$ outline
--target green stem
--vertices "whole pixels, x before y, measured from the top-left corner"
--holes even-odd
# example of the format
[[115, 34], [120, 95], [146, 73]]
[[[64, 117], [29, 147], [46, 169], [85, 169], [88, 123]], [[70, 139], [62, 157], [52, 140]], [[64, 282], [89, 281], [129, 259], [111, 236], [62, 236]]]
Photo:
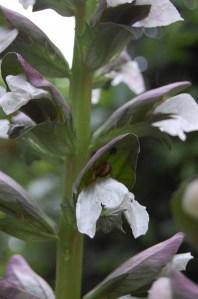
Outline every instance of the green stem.
[[86, 67], [83, 62], [83, 49], [82, 36], [85, 25], [85, 7], [83, 6], [78, 8], [78, 11], [76, 15], [76, 30], [72, 71], [70, 83], [70, 98], [72, 111], [74, 132], [75, 137], [74, 144], [74, 152], [71, 156], [66, 158], [65, 169], [65, 187], [64, 198], [59, 226], [59, 237], [57, 247], [57, 265], [56, 288], [56, 299], [81, 299], [82, 264], [83, 254], [83, 237], [77, 230], [75, 222], [75, 205], [72, 192], [73, 185], [80, 171], [86, 163], [89, 153], [90, 136], [91, 128], [90, 122], [91, 108], [92, 79], [93, 75]]

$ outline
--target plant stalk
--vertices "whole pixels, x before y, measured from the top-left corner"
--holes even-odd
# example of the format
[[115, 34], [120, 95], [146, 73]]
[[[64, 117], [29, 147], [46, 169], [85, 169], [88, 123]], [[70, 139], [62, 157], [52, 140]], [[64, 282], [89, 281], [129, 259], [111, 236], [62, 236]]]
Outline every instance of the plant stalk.
[[56, 299], [81, 299], [81, 294], [82, 267], [83, 253], [83, 236], [77, 230], [75, 218], [75, 205], [72, 192], [73, 185], [81, 170], [84, 166], [89, 156], [89, 149], [91, 130], [90, 120], [91, 110], [92, 75], [92, 74], [86, 67], [83, 61], [83, 41], [82, 36], [85, 25], [85, 7], [83, 6], [78, 8], [76, 15], [76, 26], [74, 52], [70, 83], [70, 101], [72, 112], [74, 132], [74, 152], [71, 156], [66, 158], [65, 167], [64, 198], [62, 206], [62, 211], [60, 216], [59, 231], [59, 238], [57, 248], [57, 265], [56, 288]]

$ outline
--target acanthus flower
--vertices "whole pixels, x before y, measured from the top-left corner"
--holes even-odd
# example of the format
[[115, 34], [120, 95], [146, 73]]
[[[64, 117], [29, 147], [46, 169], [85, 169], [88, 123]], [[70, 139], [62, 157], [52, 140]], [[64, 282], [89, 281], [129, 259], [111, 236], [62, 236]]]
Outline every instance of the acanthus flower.
[[120, 213], [123, 213], [129, 224], [132, 230], [132, 232], [135, 238], [145, 234], [147, 232], [148, 228], [149, 217], [145, 207], [139, 204], [134, 198], [134, 196], [123, 184], [112, 178], [100, 178], [90, 185], [81, 191], [78, 197], [76, 209], [76, 216], [78, 229], [81, 233], [86, 234], [90, 237], [93, 238], [96, 232], [96, 225], [99, 218], [103, 213], [107, 217], [110, 215], [116, 215]]

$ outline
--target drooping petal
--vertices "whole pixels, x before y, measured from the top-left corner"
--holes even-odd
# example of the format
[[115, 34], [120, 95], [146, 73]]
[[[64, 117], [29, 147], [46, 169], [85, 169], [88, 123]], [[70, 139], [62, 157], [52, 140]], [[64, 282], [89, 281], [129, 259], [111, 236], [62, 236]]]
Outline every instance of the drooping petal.
[[118, 71], [120, 72], [113, 72], [112, 75], [113, 78], [112, 85], [117, 85], [121, 83], [125, 83], [135, 94], [139, 94], [145, 91], [145, 86], [143, 77], [138, 65], [139, 64], [135, 61], [128, 61], [122, 65], [120, 70]]
[[3, 139], [7, 139], [8, 137], [8, 132], [10, 124], [8, 120], [4, 119], [2, 120], [0, 120], [0, 140], [1, 138]]
[[131, 3], [135, 1], [133, 0], [107, 0], [107, 4], [109, 7], [113, 7], [127, 3]]
[[166, 120], [159, 121], [154, 123], [153, 126], [158, 127], [162, 131], [167, 133], [172, 136], [178, 136], [181, 140], [185, 141], [186, 137], [185, 133], [196, 131], [198, 130], [198, 106], [192, 96], [188, 94], [181, 94], [167, 100], [156, 108], [155, 113], [169, 114], [173, 115], [173, 118]]
[[18, 30], [16, 29], [12, 29], [4, 27], [0, 27], [0, 53], [1, 53], [14, 41], [18, 34]]
[[171, 286], [171, 282], [169, 278], [165, 277], [161, 277], [163, 278], [160, 278], [156, 281], [153, 284], [149, 292], [149, 294], [148, 299], [173, 299], [172, 294]]
[[76, 207], [76, 214], [77, 226], [80, 233], [88, 235], [91, 238], [93, 238], [96, 232], [96, 225], [97, 221], [99, 218], [102, 211], [101, 200], [97, 193], [97, 189], [94, 185], [90, 185], [85, 189], [81, 191], [78, 197], [78, 199]]
[[147, 212], [145, 207], [140, 204], [134, 199], [134, 195], [131, 193], [129, 193], [125, 199], [125, 204], [126, 209], [124, 212], [124, 214], [132, 230], [134, 237], [137, 238], [142, 235], [146, 234], [147, 230], [148, 230], [149, 216]]
[[166, 26], [178, 21], [182, 21], [183, 19], [174, 5], [168, 0], [137, 0], [136, 3], [138, 5], [151, 5], [151, 9], [149, 15], [144, 19], [134, 24], [133, 27], [153, 27]]

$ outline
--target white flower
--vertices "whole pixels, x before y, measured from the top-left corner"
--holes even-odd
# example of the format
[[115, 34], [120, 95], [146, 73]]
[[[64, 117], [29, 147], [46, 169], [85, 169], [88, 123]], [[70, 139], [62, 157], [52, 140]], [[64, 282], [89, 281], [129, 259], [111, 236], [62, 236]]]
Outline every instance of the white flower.
[[171, 265], [172, 263], [172, 268], [177, 271], [185, 271], [187, 266], [187, 265], [192, 258], [193, 260], [193, 257], [190, 252], [185, 253], [177, 254], [176, 254], [173, 259]]
[[4, 120], [0, 120], [0, 139], [8, 139], [8, 132], [10, 124], [8, 120], [2, 119]]
[[149, 294], [148, 299], [172, 299], [172, 296], [171, 283], [170, 279], [166, 277], [161, 277], [163, 278], [160, 278], [156, 281], [153, 284], [149, 292]]
[[173, 258], [163, 269], [161, 273], [161, 276], [168, 276], [169, 274], [172, 270], [177, 271], [185, 271], [188, 263], [189, 263], [190, 260], [194, 258], [191, 254], [192, 253], [188, 252], [186, 253], [176, 254]]
[[149, 217], [145, 207], [144, 207], [134, 200], [134, 195], [128, 191], [128, 189], [121, 183], [111, 178], [104, 178], [102, 179], [98, 179], [93, 183], [81, 191], [78, 197], [76, 209], [76, 216], [78, 229], [81, 233], [86, 234], [92, 238], [93, 238], [96, 232], [96, 225], [99, 218], [101, 214], [103, 209], [110, 214], [114, 214], [119, 212], [124, 214], [132, 230], [133, 234], [135, 238], [145, 234], [148, 228]]
[[107, 5], [110, 7], [114, 7], [122, 4], [131, 3], [135, 1], [133, 0], [107, 0]]
[[134, 93], [139, 94], [145, 91], [145, 86], [143, 77], [138, 65], [139, 64], [135, 61], [129, 61], [121, 65], [120, 69], [118, 72], [114, 71], [109, 74], [110, 77], [113, 78], [112, 85], [117, 85], [121, 83], [125, 83]]
[[16, 29], [11, 29], [3, 27], [0, 27], [0, 53], [1, 53], [14, 41], [18, 34], [18, 30]]
[[47, 91], [35, 87], [29, 83], [24, 75], [20, 74], [15, 76], [9, 75], [6, 77], [6, 81], [11, 91], [4, 94], [0, 99], [0, 105], [5, 113], [6, 114], [8, 115], [13, 113], [20, 109], [23, 106], [33, 99], [39, 99], [43, 97], [49, 97], [49, 95]]
[[19, 2], [23, 5], [24, 9], [26, 9], [30, 6], [33, 6], [35, 4], [36, 0], [19, 0]]
[[183, 196], [182, 201], [182, 206], [184, 211], [192, 217], [196, 219], [198, 219], [198, 179], [197, 179], [193, 181], [188, 185], [188, 186]]
[[198, 130], [198, 106], [194, 99], [188, 94], [181, 94], [167, 100], [161, 104], [156, 108], [154, 113], [170, 114], [174, 116], [169, 119], [160, 121], [153, 123], [153, 126], [157, 127], [163, 132], [165, 132], [172, 136], [178, 136], [184, 142], [186, 138], [186, 133], [196, 131]]
[[[151, 5], [151, 8], [148, 16], [144, 19], [133, 24], [133, 27], [145, 27], [149, 28], [162, 26], [166, 26], [178, 21], [182, 21], [183, 19], [176, 8], [172, 3], [170, 0], [136, 0], [135, 4], [138, 5]], [[132, 3], [135, 1], [133, 0], [129, 1], [125, 0], [107, 0], [108, 7], [109, 6], [116, 6], [127, 3]]]

